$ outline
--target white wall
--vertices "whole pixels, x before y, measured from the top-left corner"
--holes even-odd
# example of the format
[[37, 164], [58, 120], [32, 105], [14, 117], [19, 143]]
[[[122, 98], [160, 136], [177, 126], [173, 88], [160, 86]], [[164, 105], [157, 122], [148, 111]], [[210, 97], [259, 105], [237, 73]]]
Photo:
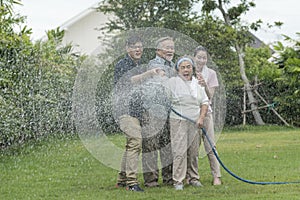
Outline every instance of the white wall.
[[101, 48], [99, 49], [99, 46], [101, 46], [101, 42], [98, 38], [99, 35], [103, 33], [101, 32], [103, 31], [95, 30], [95, 28], [99, 28], [103, 26], [108, 20], [108, 16], [107, 16], [102, 13], [94, 11], [92, 11], [77, 20], [73, 20], [75, 21], [73, 22], [68, 23], [60, 28], [65, 29], [65, 36], [63, 40], [64, 45], [65, 44], [71, 42], [73, 42], [72, 43], [74, 47], [74, 52], [81, 52], [82, 54], [86, 54], [90, 55], [96, 48], [101, 51]]

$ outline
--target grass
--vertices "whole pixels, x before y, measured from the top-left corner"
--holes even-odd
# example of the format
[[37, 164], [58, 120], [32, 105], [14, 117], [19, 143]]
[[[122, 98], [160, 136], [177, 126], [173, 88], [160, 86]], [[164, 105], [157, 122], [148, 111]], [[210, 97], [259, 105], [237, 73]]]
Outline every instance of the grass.
[[[146, 188], [144, 193], [135, 193], [115, 188], [117, 171], [102, 164], [87, 151], [79, 138], [75, 137], [71, 139], [64, 139], [52, 138], [37, 144], [29, 144], [23, 147], [21, 151], [12, 150], [2, 151], [0, 157], [0, 199], [99, 199], [120, 199], [124, 200], [149, 199], [216, 199], [220, 200], [231, 199], [299, 199], [300, 184], [274, 185], [254, 185], [241, 182], [231, 176], [222, 169], [223, 186], [211, 186], [211, 178], [208, 163], [206, 158], [199, 159], [199, 167], [203, 188], [195, 188], [187, 186], [183, 191], [176, 191], [171, 187], [164, 186], [152, 189]], [[249, 180], [258, 181], [300, 181], [300, 161], [299, 157], [300, 147], [300, 129], [273, 126], [271, 127], [254, 127], [225, 129], [218, 142], [218, 151], [222, 160], [227, 167], [237, 175]], [[124, 140], [122, 135], [112, 135], [109, 139], [121, 147]], [[142, 182], [141, 173], [138, 178]]]

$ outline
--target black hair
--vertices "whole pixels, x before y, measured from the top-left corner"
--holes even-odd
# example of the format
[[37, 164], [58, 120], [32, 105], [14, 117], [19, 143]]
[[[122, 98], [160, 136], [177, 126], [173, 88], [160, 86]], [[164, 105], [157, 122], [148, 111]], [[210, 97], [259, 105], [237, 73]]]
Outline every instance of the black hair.
[[144, 43], [143, 42], [142, 38], [138, 35], [132, 35], [128, 37], [126, 41], [126, 46], [129, 46], [137, 43], [138, 42]]
[[199, 51], [203, 51], [207, 53], [205, 54], [208, 54], [208, 52], [206, 48], [200, 45], [201, 46], [196, 47], [196, 49], [194, 51], [194, 56], [196, 56], [196, 55]]

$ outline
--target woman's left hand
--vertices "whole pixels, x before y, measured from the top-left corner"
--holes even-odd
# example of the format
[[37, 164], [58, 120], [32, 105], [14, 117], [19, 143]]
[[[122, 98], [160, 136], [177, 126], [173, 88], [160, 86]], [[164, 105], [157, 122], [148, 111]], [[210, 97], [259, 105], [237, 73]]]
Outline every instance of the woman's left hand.
[[203, 128], [204, 124], [204, 119], [201, 117], [197, 120], [196, 125], [198, 128]]

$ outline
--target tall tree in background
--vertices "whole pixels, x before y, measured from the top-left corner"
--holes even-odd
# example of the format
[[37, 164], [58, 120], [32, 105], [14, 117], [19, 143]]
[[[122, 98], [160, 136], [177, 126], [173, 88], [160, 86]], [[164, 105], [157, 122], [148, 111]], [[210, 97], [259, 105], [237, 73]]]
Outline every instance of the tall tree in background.
[[107, 24], [110, 31], [115, 30], [128, 30], [136, 28], [147, 27], [159, 27], [170, 28], [174, 30], [183, 23], [188, 23], [191, 19], [191, 11], [193, 4], [194, 0], [180, 0], [182, 1], [174, 0], [109, 0], [102, 0], [99, 4], [98, 10], [106, 14], [112, 14], [116, 17], [112, 19]]
[[228, 8], [231, 2], [230, 0], [199, 0], [203, 4], [202, 8], [202, 12], [207, 15], [212, 15], [215, 10], [219, 10], [221, 13], [225, 24], [228, 28], [232, 30], [233, 35], [233, 39], [232, 45], [234, 48], [238, 57], [240, 72], [242, 80], [243, 80], [251, 108], [253, 116], [255, 120], [258, 125], [262, 125], [265, 123], [262, 119], [257, 105], [257, 101], [253, 93], [251, 84], [246, 74], [244, 58], [244, 52], [246, 45], [250, 43], [251, 39], [249, 32], [250, 29], [257, 29], [261, 22], [260, 20], [248, 26], [242, 24], [241, 20], [241, 16], [247, 12], [251, 7], [255, 7], [255, 5], [252, 1], [248, 2], [247, 0], [240, 0], [240, 3], [235, 6]]

